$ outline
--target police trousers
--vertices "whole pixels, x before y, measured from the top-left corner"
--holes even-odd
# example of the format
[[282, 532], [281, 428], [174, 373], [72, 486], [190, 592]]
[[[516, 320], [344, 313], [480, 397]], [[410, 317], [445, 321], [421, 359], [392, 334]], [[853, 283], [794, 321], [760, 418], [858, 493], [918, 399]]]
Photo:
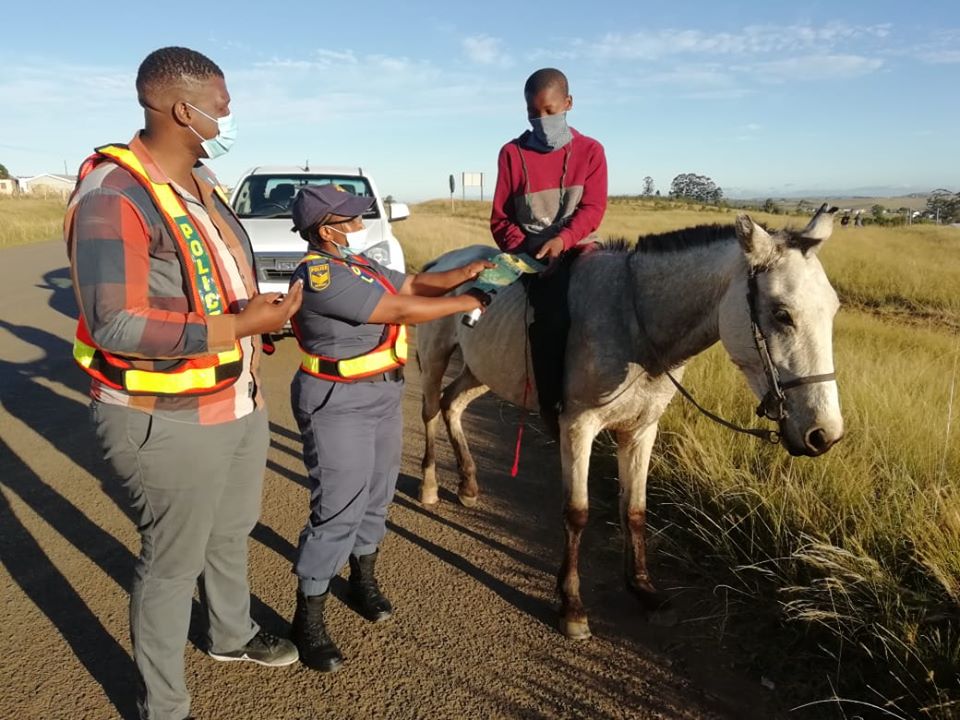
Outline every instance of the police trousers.
[[267, 411], [256, 411], [231, 422], [207, 426], [168, 420], [130, 408], [93, 402], [90, 415], [104, 456], [127, 491], [142, 541], [130, 595], [130, 624], [134, 658], [141, 679], [137, 702], [142, 720], [182, 720], [189, 715], [190, 698], [184, 681], [184, 658], [194, 590], [201, 574], [209, 621], [209, 648], [215, 652], [231, 652], [245, 645], [260, 629], [250, 616], [250, 595], [247, 577], [248, 536], [260, 516], [262, 487], [269, 437]]
[[294, 571], [300, 579], [300, 590], [309, 596], [325, 592], [329, 582], [347, 562], [350, 555], [361, 556], [374, 552], [385, 535], [387, 509], [393, 497], [400, 467], [402, 444], [402, 381], [341, 383], [323, 380], [298, 370], [291, 386], [292, 408], [302, 436], [304, 458], [310, 490], [310, 514], [300, 537]]

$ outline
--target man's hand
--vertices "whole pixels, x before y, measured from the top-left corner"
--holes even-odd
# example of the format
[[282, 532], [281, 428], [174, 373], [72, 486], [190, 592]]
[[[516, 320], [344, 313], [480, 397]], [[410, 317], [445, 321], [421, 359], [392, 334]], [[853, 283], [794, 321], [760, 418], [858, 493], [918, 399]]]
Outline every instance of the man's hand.
[[470, 310], [478, 308], [484, 310], [489, 306], [492, 301], [492, 296], [486, 292], [475, 287], [466, 290], [463, 294], [464, 297], [469, 297], [474, 299], [478, 302], [478, 306], [474, 308]]
[[273, 292], [256, 295], [249, 300], [245, 308], [236, 316], [235, 329], [235, 334], [238, 339], [249, 336], [281, 331], [284, 325], [297, 311], [301, 307], [303, 290], [303, 280], [297, 280], [285, 295]]
[[496, 264], [486, 260], [477, 260], [461, 267], [460, 270], [464, 273], [465, 277], [464, 282], [475, 280], [483, 270], [495, 268]]
[[558, 236], [549, 240], [543, 245], [535, 256], [537, 260], [546, 258], [551, 261], [555, 260], [565, 251], [564, 243], [562, 237]]

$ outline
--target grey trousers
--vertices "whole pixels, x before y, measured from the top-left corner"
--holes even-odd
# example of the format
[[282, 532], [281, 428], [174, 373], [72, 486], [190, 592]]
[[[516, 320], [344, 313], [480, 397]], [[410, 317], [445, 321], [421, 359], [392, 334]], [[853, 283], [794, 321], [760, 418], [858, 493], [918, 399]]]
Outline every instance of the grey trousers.
[[352, 384], [329, 382], [298, 371], [291, 386], [293, 411], [302, 436], [304, 460], [310, 484], [310, 516], [300, 536], [294, 571], [300, 578], [299, 588], [306, 595], [324, 593], [330, 581], [347, 562], [350, 554], [361, 556], [374, 552], [384, 536], [387, 511], [394, 494], [401, 461], [403, 382], [356, 383]]
[[92, 422], [105, 457], [128, 492], [142, 541], [130, 598], [130, 624], [134, 658], [141, 680], [137, 701], [142, 720], [182, 720], [189, 715], [190, 698], [184, 681], [184, 658], [194, 589], [201, 574], [209, 619], [211, 651], [230, 652], [246, 644], [260, 629], [250, 618], [250, 597], [247, 579], [247, 540], [260, 515], [261, 492], [269, 438], [267, 412], [259, 410], [233, 422], [209, 426], [173, 422], [132, 409], [94, 402], [91, 407]]

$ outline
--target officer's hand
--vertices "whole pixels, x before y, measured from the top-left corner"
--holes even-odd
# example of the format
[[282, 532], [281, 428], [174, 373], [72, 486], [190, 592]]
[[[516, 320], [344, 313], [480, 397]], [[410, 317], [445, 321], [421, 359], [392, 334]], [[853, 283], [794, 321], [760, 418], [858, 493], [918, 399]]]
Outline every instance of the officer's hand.
[[474, 287], [466, 290], [463, 294], [464, 297], [468, 297], [476, 300], [477, 304], [476, 306], [470, 308], [470, 310], [477, 309], [485, 311], [492, 301], [492, 295], [478, 288]]
[[483, 270], [495, 268], [496, 264], [486, 260], [478, 260], [461, 267], [461, 270], [465, 276], [464, 282], [475, 280]]
[[557, 259], [564, 251], [564, 243], [562, 237], [558, 236], [549, 240], [543, 245], [535, 256], [537, 260], [546, 258], [551, 261]]
[[285, 295], [275, 292], [259, 294], [250, 299], [247, 305], [236, 317], [235, 334], [238, 339], [243, 337], [281, 331], [284, 325], [297, 311], [302, 303], [303, 285], [302, 280], [297, 280]]

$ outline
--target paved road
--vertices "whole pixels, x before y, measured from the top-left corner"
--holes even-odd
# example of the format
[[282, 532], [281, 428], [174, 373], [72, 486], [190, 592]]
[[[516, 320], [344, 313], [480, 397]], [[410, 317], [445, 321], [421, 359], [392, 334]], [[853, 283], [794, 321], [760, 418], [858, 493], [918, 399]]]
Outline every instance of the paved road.
[[[422, 435], [419, 423], [418, 377], [409, 372], [403, 469], [379, 568], [382, 584], [398, 608], [394, 621], [369, 626], [340, 601], [331, 603], [330, 626], [348, 659], [341, 672], [326, 677], [296, 666], [276, 670], [210, 661], [202, 652], [203, 618], [196, 612], [186, 658], [195, 714], [201, 719], [426, 718], [770, 718], [769, 694], [721, 648], [709, 626], [683, 620], [699, 612], [706, 589], [681, 595], [674, 616], [647, 618], [619, 581], [619, 532], [615, 525], [615, 464], [601, 459], [594, 468], [593, 511], [582, 562], [585, 593], [595, 637], [585, 644], [566, 641], [556, 630], [553, 584], [561, 539], [556, 457], [552, 445], [536, 432], [528, 432], [520, 478], [509, 478], [516, 412], [487, 397], [475, 404], [468, 418], [482, 475], [482, 502], [472, 510], [455, 504], [452, 454], [444, 440], [439, 458], [445, 490], [437, 512], [425, 512], [415, 501]], [[74, 306], [62, 245], [56, 242], [0, 250], [0, 648], [0, 718], [132, 718], [134, 674], [127, 634], [127, 592], [138, 541], [121, 493], [100, 462], [88, 428], [85, 381], [70, 359]], [[264, 367], [273, 429], [262, 518], [251, 539], [251, 579], [255, 616], [266, 628], [285, 634], [293, 610], [295, 584], [289, 568], [307, 504], [298, 440], [287, 401], [288, 383], [296, 364], [294, 344], [287, 339]], [[657, 562], [653, 564], [664, 587], [685, 583], [676, 570]], [[345, 580], [332, 589], [342, 599]]]

